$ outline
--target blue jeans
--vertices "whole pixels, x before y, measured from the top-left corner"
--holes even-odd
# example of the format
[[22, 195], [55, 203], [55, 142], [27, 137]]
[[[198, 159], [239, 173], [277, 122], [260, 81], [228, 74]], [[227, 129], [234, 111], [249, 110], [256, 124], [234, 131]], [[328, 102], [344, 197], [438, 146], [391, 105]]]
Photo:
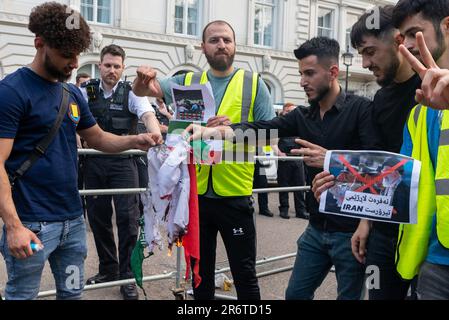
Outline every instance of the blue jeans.
[[6, 236], [6, 227], [3, 228], [3, 235], [0, 242], [0, 250], [5, 260], [7, 269], [8, 279], [5, 291], [5, 298], [8, 300], [28, 300], [36, 298], [39, 292], [41, 277], [44, 266], [48, 259], [51, 269], [55, 279], [57, 294], [57, 299], [80, 299], [84, 285], [84, 261], [87, 255], [86, 236], [86, 230], [84, 218], [80, 217], [62, 222], [27, 222], [23, 221], [22, 224], [36, 234], [44, 246], [43, 250], [36, 252], [31, 256], [25, 259], [17, 259], [10, 254]]
[[340, 232], [326, 232], [318, 230], [309, 224], [305, 231], [297, 241], [298, 247], [297, 255], [286, 293], [286, 300], [309, 300], [313, 299], [315, 290], [319, 287], [327, 275], [333, 264], [335, 267], [337, 283], [338, 300], [358, 300], [361, 298], [364, 280], [364, 265], [359, 263], [352, 254], [351, 247], [351, 241], [352, 233]]

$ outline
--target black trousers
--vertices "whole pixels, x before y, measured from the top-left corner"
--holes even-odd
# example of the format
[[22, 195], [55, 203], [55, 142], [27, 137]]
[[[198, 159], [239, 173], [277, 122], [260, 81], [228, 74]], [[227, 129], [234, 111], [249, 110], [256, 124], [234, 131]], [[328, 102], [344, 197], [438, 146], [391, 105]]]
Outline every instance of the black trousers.
[[241, 197], [218, 199], [213, 199], [200, 196], [199, 201], [200, 229], [200, 268], [199, 272], [202, 279], [201, 283], [197, 289], [194, 284], [194, 296], [196, 300], [210, 300], [214, 299], [215, 289], [215, 270], [216, 256], [217, 234], [219, 231], [223, 240], [229, 261], [231, 271], [239, 300], [260, 300], [260, 292], [256, 275], [255, 265], [256, 257], [256, 234], [253, 216], [253, 209], [249, 197]]
[[[305, 185], [305, 177], [303, 162], [280, 161], [278, 163], [277, 176], [277, 180], [279, 187], [301, 186]], [[294, 201], [296, 214], [299, 215], [303, 214], [306, 210], [305, 203], [305, 192], [301, 191], [293, 192], [294, 196]], [[279, 201], [280, 205], [279, 208], [280, 212], [288, 213], [289, 207], [289, 192], [279, 192]]]
[[[256, 161], [255, 166], [253, 185], [254, 190], [255, 189], [260, 188], [267, 188], [268, 186], [267, 179], [265, 174], [261, 174], [261, 165], [259, 161]], [[268, 193], [259, 193], [257, 196], [258, 199], [259, 211], [260, 212], [268, 211]]]
[[408, 290], [412, 281], [403, 280], [396, 270], [395, 255], [398, 237], [397, 234], [390, 235], [373, 228], [369, 235], [367, 247], [366, 266], [368, 268], [378, 268], [380, 277], [379, 282], [379, 287], [368, 288], [369, 296], [369, 300], [402, 300], [406, 299]]
[[[139, 209], [138, 208], [138, 195], [131, 195], [97, 196], [87, 196], [87, 209], [89, 222], [93, 233], [99, 259], [99, 272], [103, 274], [119, 274], [121, 279], [132, 278], [133, 276], [130, 264], [131, 253], [137, 241]], [[91, 157], [86, 160], [85, 181], [86, 189], [97, 189], [138, 188], [138, 179], [136, 163], [134, 158], [106, 157]], [[117, 250], [114, 238], [112, 220], [113, 209], [111, 201], [113, 199], [116, 216], [116, 221], [118, 232], [118, 243], [119, 254], [117, 260]]]

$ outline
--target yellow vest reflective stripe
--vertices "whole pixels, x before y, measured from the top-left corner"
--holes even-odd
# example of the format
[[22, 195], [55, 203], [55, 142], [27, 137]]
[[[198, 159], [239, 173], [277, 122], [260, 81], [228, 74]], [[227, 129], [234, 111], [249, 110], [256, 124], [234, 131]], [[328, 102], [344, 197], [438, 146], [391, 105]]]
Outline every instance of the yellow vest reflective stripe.
[[[207, 192], [209, 175], [212, 175], [212, 185], [215, 193], [221, 196], [248, 196], [252, 194], [252, 190], [254, 170], [254, 163], [246, 162], [235, 162], [224, 161], [213, 166], [201, 165], [197, 165], [197, 174], [198, 194], [202, 195]], [[227, 115], [232, 123], [237, 123], [245, 121], [254, 122], [253, 112], [258, 83], [258, 74], [250, 72], [241, 69], [237, 71], [229, 82], [218, 110], [217, 115]], [[205, 84], [208, 80], [206, 71], [202, 73], [188, 73], [185, 78], [184, 84], [187, 86], [196, 83]], [[223, 151], [231, 150], [235, 150], [236, 146], [226, 141], [223, 147]]]
[[435, 174], [429, 151], [427, 131], [427, 107], [418, 104], [410, 113], [407, 123], [407, 127], [409, 131], [413, 145], [411, 158], [421, 161], [421, 170], [419, 183], [418, 187], [417, 224], [404, 224], [400, 225], [398, 241], [398, 245], [396, 251], [396, 263], [397, 271], [403, 279], [411, 280], [418, 274], [420, 266], [427, 256], [428, 247], [432, 224], [432, 220], [436, 210], [435, 187]]
[[435, 180], [436, 190], [437, 214], [437, 224], [436, 229], [439, 242], [445, 247], [449, 249], [449, 111], [443, 111], [438, 152], [436, 174]]

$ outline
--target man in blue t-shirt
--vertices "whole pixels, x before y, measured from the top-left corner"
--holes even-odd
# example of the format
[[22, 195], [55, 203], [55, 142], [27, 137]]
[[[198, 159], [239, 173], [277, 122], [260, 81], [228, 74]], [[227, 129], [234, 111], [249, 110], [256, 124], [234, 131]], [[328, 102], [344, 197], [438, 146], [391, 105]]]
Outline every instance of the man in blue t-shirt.
[[83, 286], [84, 260], [87, 253], [85, 227], [77, 184], [77, 162], [76, 131], [90, 146], [106, 152], [119, 152], [132, 148], [146, 149], [162, 141], [158, 134], [146, 134], [120, 137], [102, 131], [94, 120], [80, 91], [73, 85], [69, 85], [69, 106], [60, 128], [46, 151], [24, 174], [16, 180], [12, 189], [9, 179], [30, 155], [40, 140], [45, 137], [55, 121], [61, 104], [63, 89], [62, 83], [71, 77], [72, 70], [78, 67], [78, 55], [90, 46], [90, 30], [85, 20], [76, 13], [78, 26], [69, 29], [72, 11], [65, 5], [54, 2], [48, 2], [35, 7], [29, 17], [29, 30], [35, 34], [34, 44], [37, 51], [32, 63], [7, 76], [0, 84], [0, 215], [4, 222], [3, 233], [0, 243], [0, 250], [6, 262], [8, 277], [5, 292], [6, 299], [34, 299], [38, 294], [42, 271], [48, 259], [55, 278], [58, 299], [80, 299]]

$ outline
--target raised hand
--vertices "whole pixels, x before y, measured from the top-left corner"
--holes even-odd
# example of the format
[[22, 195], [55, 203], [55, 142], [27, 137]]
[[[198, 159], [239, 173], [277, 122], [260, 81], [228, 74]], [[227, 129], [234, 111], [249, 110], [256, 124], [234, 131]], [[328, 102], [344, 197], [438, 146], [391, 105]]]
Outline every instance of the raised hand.
[[138, 96], [150, 96], [161, 97], [162, 93], [158, 82], [156, 78], [157, 74], [156, 70], [155, 70], [149, 66], [140, 66], [137, 70], [137, 76], [133, 84], [133, 92]]
[[299, 149], [293, 149], [289, 152], [294, 155], [300, 155], [304, 156], [304, 163], [308, 166], [312, 167], [323, 168], [325, 156], [327, 151], [326, 149], [318, 145], [314, 144], [302, 139], [296, 139], [295, 142], [299, 145], [303, 147]]
[[420, 61], [411, 53], [407, 49], [404, 45], [400, 45], [399, 48], [401, 54], [405, 57], [412, 67], [418, 74], [422, 80], [421, 89], [416, 90], [416, 101], [426, 106], [436, 109], [449, 109], [449, 70], [440, 68], [433, 58], [425, 42], [422, 32], [416, 33], [416, 38], [422, 62]]

